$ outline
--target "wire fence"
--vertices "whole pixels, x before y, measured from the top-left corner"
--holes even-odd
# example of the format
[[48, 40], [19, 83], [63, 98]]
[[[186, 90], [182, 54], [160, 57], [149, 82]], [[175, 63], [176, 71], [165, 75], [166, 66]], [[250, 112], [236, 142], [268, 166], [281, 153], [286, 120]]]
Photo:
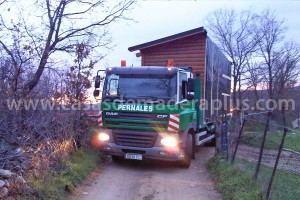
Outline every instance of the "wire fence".
[[230, 119], [226, 122], [228, 126], [227, 139], [227, 145], [228, 149], [227, 156], [228, 161], [237, 166], [244, 172], [252, 176], [253, 178], [261, 188], [264, 199], [280, 200], [284, 199], [289, 200], [300, 200], [300, 130], [290, 128], [286, 124], [284, 111], [282, 114], [282, 122], [279, 123], [272, 120], [273, 117], [271, 112], [266, 112], [245, 114], [240, 112], [235, 112]]

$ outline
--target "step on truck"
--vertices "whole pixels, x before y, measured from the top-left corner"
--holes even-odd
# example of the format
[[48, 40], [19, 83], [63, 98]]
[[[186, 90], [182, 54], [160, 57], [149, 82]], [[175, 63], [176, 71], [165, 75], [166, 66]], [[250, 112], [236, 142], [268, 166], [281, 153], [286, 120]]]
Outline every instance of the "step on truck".
[[[196, 77], [193, 77], [192, 67], [150, 67], [144, 66], [142, 67], [110, 67], [105, 70], [99, 70], [95, 79], [95, 87], [94, 96], [102, 96], [98, 121], [100, 128], [97, 138], [98, 145], [101, 151], [106, 154], [111, 156], [114, 161], [120, 160], [121, 158], [138, 160], [151, 159], [177, 162], [180, 166], [188, 168], [190, 166], [191, 160], [195, 158], [195, 153], [196, 147], [208, 142], [214, 142], [215, 138], [215, 123], [203, 123], [203, 111], [200, 107], [202, 88], [200, 74], [196, 72]], [[103, 72], [106, 74], [102, 77], [98, 74]]]

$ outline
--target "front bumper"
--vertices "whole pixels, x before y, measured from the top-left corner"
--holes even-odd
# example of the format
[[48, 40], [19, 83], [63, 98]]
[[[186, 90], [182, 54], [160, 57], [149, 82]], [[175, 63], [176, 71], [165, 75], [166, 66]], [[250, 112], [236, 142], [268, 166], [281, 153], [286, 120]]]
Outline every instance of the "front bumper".
[[102, 143], [99, 150], [108, 155], [120, 156], [123, 157], [127, 153], [132, 153], [141, 154], [143, 157], [143, 159], [153, 159], [157, 160], [174, 161], [182, 160], [184, 156], [184, 150], [179, 148], [175, 148], [157, 147], [155, 146], [151, 148], [143, 148], [133, 147], [121, 146], [114, 143], [108, 143]]

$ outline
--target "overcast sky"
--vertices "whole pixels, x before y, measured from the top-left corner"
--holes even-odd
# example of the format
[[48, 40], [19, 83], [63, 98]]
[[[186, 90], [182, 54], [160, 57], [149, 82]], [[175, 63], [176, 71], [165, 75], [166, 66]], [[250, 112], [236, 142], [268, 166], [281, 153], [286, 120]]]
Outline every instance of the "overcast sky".
[[128, 52], [128, 47], [140, 44], [192, 29], [203, 26], [204, 18], [208, 13], [216, 9], [225, 8], [234, 9], [238, 11], [251, 8], [254, 12], [260, 12], [267, 8], [275, 12], [277, 16], [286, 20], [285, 24], [288, 28], [286, 31], [286, 37], [294, 40], [300, 43], [299, 35], [300, 37], [300, 0], [275, 0], [271, 1], [253, 0], [230, 0], [226, 1], [216, 0], [146, 0], [140, 1], [138, 3], [131, 12], [129, 16], [135, 20], [135, 22], [122, 22], [112, 25], [110, 29], [113, 39], [114, 48], [103, 61], [97, 64], [105, 67], [112, 66], [119, 66], [122, 59], [127, 60], [127, 65], [140, 66], [140, 60], [135, 57], [135, 53]]

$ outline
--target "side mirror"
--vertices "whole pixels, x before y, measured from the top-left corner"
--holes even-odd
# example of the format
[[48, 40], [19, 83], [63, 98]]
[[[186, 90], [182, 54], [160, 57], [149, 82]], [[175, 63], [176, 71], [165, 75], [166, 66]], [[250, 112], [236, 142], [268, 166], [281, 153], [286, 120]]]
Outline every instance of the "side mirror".
[[187, 84], [187, 92], [194, 92], [195, 91], [194, 87], [195, 89], [195, 79], [191, 78], [189, 78]]
[[187, 97], [187, 81], [183, 80], [182, 83], [182, 92], [181, 90], [182, 94], [183, 99], [186, 99]]
[[194, 94], [187, 94], [187, 100], [193, 100], [194, 98]]
[[93, 97], [98, 97], [100, 94], [100, 90], [94, 90], [93, 95], [95, 96]]
[[95, 88], [100, 88], [101, 80], [101, 78], [98, 74], [95, 78]]

